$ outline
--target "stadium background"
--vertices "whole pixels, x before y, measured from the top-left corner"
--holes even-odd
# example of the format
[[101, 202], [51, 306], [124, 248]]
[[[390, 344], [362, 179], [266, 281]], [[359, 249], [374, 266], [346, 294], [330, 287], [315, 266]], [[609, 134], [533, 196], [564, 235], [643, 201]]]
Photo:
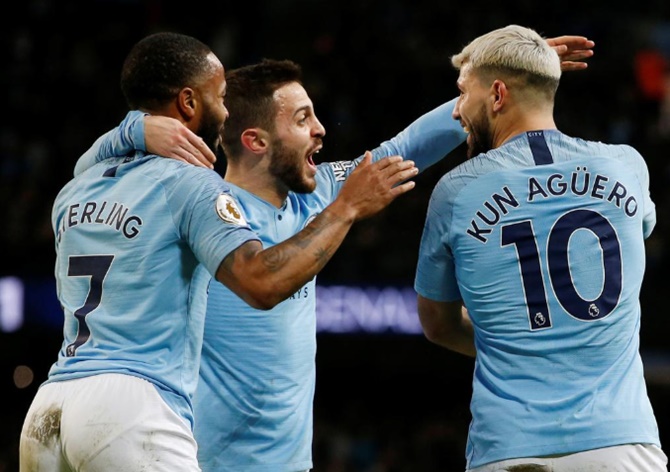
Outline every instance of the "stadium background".
[[[0, 130], [0, 279], [21, 281], [26, 290], [24, 323], [0, 332], [0, 388], [5, 399], [0, 431], [0, 472], [18, 470], [16, 455], [20, 426], [27, 406], [53, 360], [61, 340], [58, 316], [53, 316], [52, 270], [54, 257], [49, 215], [53, 197], [70, 176], [76, 160], [100, 134], [117, 124], [127, 111], [117, 82], [122, 62], [131, 45], [146, 34], [163, 29], [192, 34], [212, 46], [228, 70], [266, 57], [293, 59], [304, 66], [305, 84], [327, 133], [321, 160], [351, 159], [393, 135], [421, 114], [456, 95], [455, 74], [447, 60], [473, 37], [510, 22], [532, 27], [544, 35], [583, 34], [596, 41], [596, 53], [587, 71], [564, 75], [555, 110], [558, 127], [566, 133], [590, 139], [633, 144], [647, 158], [659, 223], [648, 243], [647, 275], [642, 294], [642, 343], [649, 388], [666, 450], [670, 444], [670, 349], [668, 345], [668, 311], [662, 297], [667, 286], [670, 188], [668, 149], [670, 139], [670, 4], [665, 0], [632, 1], [615, 7], [603, 0], [576, 5], [513, 0], [506, 2], [439, 2], [424, 0], [316, 0], [185, 2], [153, 0], [26, 0], [12, 4], [14, 13], [5, 12], [0, 33], [2, 64], [3, 115]], [[353, 330], [347, 333], [320, 332], [315, 417], [315, 472], [463, 471], [472, 361], [429, 344], [421, 335], [384, 331]], [[359, 223], [319, 278], [319, 285], [374, 288], [411, 286], [419, 240], [429, 194], [440, 175], [464, 158], [463, 148], [416, 178], [418, 187], [375, 218]], [[34, 379], [27, 383], [16, 366], [28, 366]], [[7, 299], [0, 299], [0, 319], [6, 306]]]

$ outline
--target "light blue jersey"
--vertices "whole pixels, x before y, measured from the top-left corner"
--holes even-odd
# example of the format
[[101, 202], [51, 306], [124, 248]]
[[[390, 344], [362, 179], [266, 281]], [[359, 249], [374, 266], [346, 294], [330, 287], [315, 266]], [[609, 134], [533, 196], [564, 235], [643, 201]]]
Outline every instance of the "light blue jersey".
[[436, 301], [464, 301], [475, 329], [476, 355], [471, 406], [472, 419], [466, 452], [469, 469], [503, 459], [559, 454], [630, 443], [660, 444], [657, 426], [647, 394], [639, 350], [640, 307], [639, 298], [645, 267], [645, 241], [655, 225], [655, 207], [649, 196], [649, 178], [646, 164], [637, 151], [627, 145], [609, 145], [572, 138], [554, 130], [522, 133], [499, 148], [470, 159], [442, 177], [431, 198], [420, 249], [415, 285], [418, 294]]
[[56, 238], [56, 275], [58, 297], [64, 311], [64, 340], [56, 362], [50, 370], [47, 382], [59, 381], [106, 373], [130, 374], [152, 382], [169, 405], [193, 426], [192, 397], [197, 383], [206, 305], [206, 288], [224, 257], [245, 242], [257, 238], [244, 221], [227, 212], [226, 205], [234, 205], [229, 186], [214, 171], [156, 157], [139, 155], [135, 158], [113, 158], [93, 166], [70, 181], [59, 193], [53, 206], [52, 223]]
[[[199, 459], [204, 472], [295, 472], [312, 468], [313, 401], [315, 388], [316, 322], [316, 280], [312, 280], [291, 297], [268, 311], [254, 310], [220, 283], [210, 285], [200, 377], [194, 403], [196, 419], [195, 428]], [[278, 208], [238, 187], [230, 185], [251, 227], [260, 237], [264, 247], [275, 245], [289, 238], [301, 230], [334, 200], [348, 176], [363, 157], [356, 160], [325, 163], [318, 166], [316, 191], [307, 195], [290, 192], [284, 206]], [[452, 100], [419, 118], [402, 132], [372, 151], [374, 160], [396, 153], [414, 161], [420, 170], [424, 170], [464, 142], [466, 136], [459, 123], [450, 117], [456, 100]], [[110, 149], [126, 152], [129, 142], [141, 135], [142, 115], [137, 112], [128, 116], [121, 127], [97, 142], [98, 151], [84, 157], [89, 163], [111, 153]]]

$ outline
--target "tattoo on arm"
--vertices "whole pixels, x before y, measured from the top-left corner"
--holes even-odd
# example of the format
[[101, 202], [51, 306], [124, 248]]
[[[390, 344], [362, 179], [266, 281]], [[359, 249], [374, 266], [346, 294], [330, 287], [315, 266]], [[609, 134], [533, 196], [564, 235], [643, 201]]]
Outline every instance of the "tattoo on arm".
[[[303, 249], [309, 247], [315, 237], [327, 230], [328, 227], [342, 220], [340, 218], [327, 212], [320, 214], [307, 226], [299, 233], [294, 236], [292, 241], [298, 248]], [[319, 266], [323, 266], [331, 258], [335, 248], [328, 244], [313, 249], [313, 254]], [[338, 243], [336, 247], [340, 245]]]
[[263, 256], [262, 261], [264, 266], [272, 273], [278, 272], [286, 263], [294, 252], [291, 247], [284, 247], [274, 246], [263, 252]]
[[[328, 227], [341, 221], [339, 217], [326, 213], [322, 213], [300, 232], [289, 239], [286, 244], [275, 245], [262, 251], [261, 260], [264, 267], [271, 273], [276, 273], [283, 269], [290, 260], [313, 245], [316, 237], [326, 231]], [[240, 257], [242, 261], [253, 259], [259, 251], [259, 245], [246, 243], [226, 257], [221, 265], [222, 269], [231, 274], [235, 259]], [[334, 244], [322, 244], [311, 249], [311, 253], [314, 258], [313, 262], [320, 270], [330, 259], [341, 241]]]

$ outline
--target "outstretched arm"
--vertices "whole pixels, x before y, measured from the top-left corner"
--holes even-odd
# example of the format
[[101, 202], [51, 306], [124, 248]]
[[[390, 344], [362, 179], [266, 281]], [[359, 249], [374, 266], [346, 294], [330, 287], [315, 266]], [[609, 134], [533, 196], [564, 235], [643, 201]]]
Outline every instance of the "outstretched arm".
[[374, 159], [380, 159], [386, 156], [397, 154], [414, 161], [420, 172], [439, 161], [466, 140], [467, 135], [458, 121], [452, 118], [452, 113], [457, 99], [452, 99], [418, 118], [396, 136], [382, 143], [372, 151]]
[[[388, 155], [399, 154], [416, 162], [417, 167], [422, 171], [440, 160], [465, 141], [467, 135], [463, 130], [459, 122], [452, 118], [452, 113], [457, 99], [453, 99], [420, 117], [392, 139], [384, 142], [373, 151], [373, 156], [377, 159]], [[556, 50], [561, 60], [561, 67], [563, 71], [584, 70], [588, 65], [584, 60], [593, 56], [595, 43], [583, 36], [569, 35], [546, 39], [548, 44]]]

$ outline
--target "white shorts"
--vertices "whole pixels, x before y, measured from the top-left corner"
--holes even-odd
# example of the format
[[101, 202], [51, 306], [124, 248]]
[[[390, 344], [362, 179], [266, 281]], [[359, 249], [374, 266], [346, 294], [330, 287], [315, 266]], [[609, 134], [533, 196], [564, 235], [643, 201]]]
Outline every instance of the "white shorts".
[[512, 459], [493, 463], [467, 470], [467, 472], [513, 472], [517, 470], [525, 472], [583, 472], [589, 470], [607, 472], [667, 472], [668, 459], [664, 453], [659, 447], [649, 444], [629, 444], [586, 451], [554, 457]]
[[20, 471], [79, 471], [96, 472], [119, 471], [131, 472], [164, 471], [201, 472], [196, 459], [197, 447], [190, 426], [165, 403], [152, 383], [136, 377], [119, 374], [101, 374], [79, 379], [49, 383], [40, 387], [27, 413], [20, 436]]

